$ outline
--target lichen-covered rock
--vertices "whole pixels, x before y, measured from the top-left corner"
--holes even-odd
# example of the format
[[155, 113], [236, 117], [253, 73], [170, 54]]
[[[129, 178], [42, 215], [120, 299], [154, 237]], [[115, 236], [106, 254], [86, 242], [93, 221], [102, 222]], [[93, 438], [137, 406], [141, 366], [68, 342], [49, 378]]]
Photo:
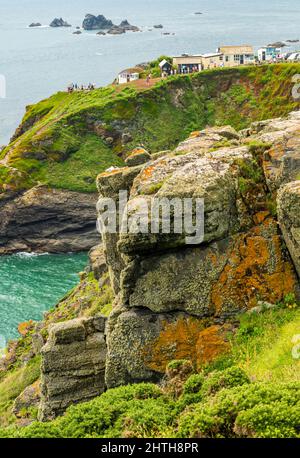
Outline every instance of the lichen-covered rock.
[[[229, 325], [215, 325], [211, 326], [205, 321], [184, 313], [156, 314], [147, 309], [137, 310], [138, 309], [128, 310], [122, 307], [117, 307], [109, 318], [107, 332], [108, 351], [106, 369], [106, 383], [109, 388], [125, 384], [147, 381], [157, 381], [161, 379], [169, 362], [175, 359], [190, 359], [196, 368], [210, 361], [214, 357], [226, 352], [228, 348], [227, 334], [233, 328]], [[205, 329], [207, 334], [211, 334], [211, 338], [207, 340], [207, 346], [215, 344], [210, 350], [206, 352], [203, 340]]]
[[[143, 204], [147, 198], [149, 212], [144, 214], [145, 222], [140, 218], [141, 223], [147, 227], [148, 221], [153, 221], [154, 217], [152, 212], [154, 199], [179, 199], [181, 203], [187, 197], [204, 200], [204, 216], [201, 221], [204, 225], [204, 239], [201, 241], [206, 243], [224, 238], [238, 230], [240, 225], [236, 201], [236, 196], [239, 176], [237, 162], [250, 160], [250, 155], [247, 147], [232, 148], [225, 148], [202, 156], [201, 152], [195, 152], [180, 156], [169, 157], [158, 160], [143, 169], [134, 181], [129, 202], [127, 206], [128, 219], [134, 219], [135, 214], [139, 214]], [[120, 234], [119, 248], [122, 253], [133, 254], [142, 251], [149, 251], [156, 247], [164, 248], [177, 247], [186, 245], [186, 236], [191, 235], [185, 232], [177, 233], [173, 230], [166, 234], [161, 232], [156, 234], [150, 229], [147, 233], [135, 233], [131, 231]], [[157, 224], [161, 224], [162, 216], [160, 216]]]
[[287, 294], [297, 288], [297, 278], [284, 247], [275, 222], [269, 218], [260, 225], [256, 226], [247, 233], [238, 235], [212, 243], [208, 246], [189, 248], [170, 253], [159, 254], [140, 258], [136, 260], [134, 269], [128, 269], [123, 272], [121, 284], [123, 303], [130, 307], [145, 307], [157, 313], [161, 313], [181, 310], [196, 316], [203, 317], [214, 316], [228, 319], [239, 312], [256, 306], [259, 300], [269, 300], [275, 303], [279, 301]]
[[94, 277], [98, 280], [102, 277], [105, 272], [107, 272], [107, 268], [104, 250], [102, 243], [92, 248], [89, 253], [89, 263], [90, 271], [94, 273]]
[[18, 418], [24, 418], [28, 417], [32, 414], [32, 410], [38, 408], [41, 396], [40, 385], [40, 380], [37, 380], [36, 382], [29, 386], [25, 388], [25, 390], [15, 399], [12, 410], [13, 414]]
[[136, 149], [132, 151], [130, 155], [127, 157], [125, 161], [126, 165], [130, 167], [135, 166], [141, 165], [147, 162], [151, 159], [151, 155], [143, 148], [136, 148]]
[[[105, 211], [107, 199], [114, 199], [117, 211], [119, 207], [119, 190], [129, 192], [135, 177], [140, 173], [142, 166], [138, 166], [136, 167], [127, 167], [120, 169], [116, 169], [100, 174], [97, 179], [97, 185], [100, 196], [97, 207], [99, 216], [101, 217], [102, 212]], [[104, 232], [102, 236], [106, 261], [110, 276], [111, 284], [115, 294], [118, 294], [120, 290], [120, 278], [121, 272], [124, 267], [124, 263], [121, 257], [120, 252], [116, 249], [119, 238], [119, 221], [117, 218], [116, 225], [116, 233]]]
[[300, 181], [295, 181], [284, 186], [279, 190], [278, 197], [278, 217], [280, 226], [286, 243], [300, 278]]
[[39, 411], [39, 420], [46, 421], [62, 414], [70, 404], [86, 401], [101, 394], [105, 389], [104, 377], [106, 350], [106, 345], [104, 337], [106, 317], [99, 316], [92, 318], [81, 318], [53, 325], [50, 329], [48, 341], [41, 351], [42, 357], [41, 376], [41, 401]]
[[296, 180], [300, 173], [300, 117], [299, 112], [293, 112], [285, 119], [276, 119], [254, 123], [251, 128], [252, 140], [262, 142], [269, 146], [264, 154], [263, 161], [263, 165], [266, 181], [268, 186], [271, 191], [277, 191], [281, 185]]
[[[262, 301], [274, 304], [281, 302], [288, 293], [299, 294], [299, 281], [274, 215], [276, 193], [282, 184], [292, 179], [298, 172], [298, 140], [300, 129], [300, 116], [295, 112], [286, 119], [271, 120], [256, 124], [240, 135], [229, 127], [210, 128], [194, 133], [174, 150], [155, 157], [129, 174], [128, 167], [114, 172], [109, 176], [100, 176], [98, 185], [103, 196], [113, 197], [118, 207], [118, 191], [125, 188], [129, 194], [129, 200], [125, 208], [129, 222], [138, 221], [138, 230], [132, 231], [129, 224], [127, 230], [103, 238], [108, 261], [117, 289], [119, 305], [110, 317], [107, 331], [108, 353], [105, 378], [109, 387], [138, 381], [159, 379], [169, 361], [175, 359], [189, 359], [197, 366], [216, 358], [227, 346], [224, 327], [234, 324], [237, 314], [256, 308]], [[175, 231], [175, 210], [170, 212], [170, 230], [154, 232], [151, 225], [154, 218], [161, 229], [164, 219], [161, 212], [153, 218], [153, 202], [164, 198], [182, 201], [188, 197], [194, 202], [199, 198], [204, 204], [202, 220], [197, 221], [197, 229], [203, 223], [204, 235], [192, 244], [187, 241], [188, 231]], [[284, 200], [281, 220], [287, 225], [285, 238], [295, 264], [299, 263], [299, 255], [296, 248], [299, 213], [297, 192], [287, 197], [279, 191], [279, 200]], [[193, 207], [190, 211], [194, 222], [197, 216]]]

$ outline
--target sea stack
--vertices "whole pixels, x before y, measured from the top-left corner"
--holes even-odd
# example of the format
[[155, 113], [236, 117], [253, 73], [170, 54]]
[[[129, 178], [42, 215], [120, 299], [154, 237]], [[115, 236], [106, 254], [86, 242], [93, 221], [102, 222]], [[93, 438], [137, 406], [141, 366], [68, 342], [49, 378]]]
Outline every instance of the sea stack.
[[112, 21], [106, 18], [104, 17], [106, 16], [100, 15], [96, 16], [91, 14], [87, 14], [84, 20], [82, 25], [83, 29], [88, 30], [94, 30], [109, 29], [113, 27], [114, 25]]
[[71, 27], [71, 25], [69, 24], [61, 18], [56, 18], [50, 23], [50, 27], [58, 28], [59, 27]]

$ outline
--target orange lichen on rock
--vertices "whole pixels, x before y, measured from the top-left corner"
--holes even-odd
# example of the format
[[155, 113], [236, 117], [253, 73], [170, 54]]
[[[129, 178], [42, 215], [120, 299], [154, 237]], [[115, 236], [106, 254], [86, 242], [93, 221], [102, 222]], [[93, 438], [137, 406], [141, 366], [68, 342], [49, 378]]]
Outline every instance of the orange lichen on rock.
[[197, 138], [200, 136], [200, 131], [195, 131], [193, 132], [189, 135], [189, 137], [190, 139]]
[[199, 334], [196, 346], [196, 354], [197, 370], [203, 365], [211, 362], [221, 355], [225, 353], [230, 350], [230, 345], [228, 341], [228, 333], [232, 332], [232, 328], [230, 325], [218, 326], [220, 325], [215, 325], [209, 327], [205, 329]]
[[182, 317], [174, 323], [164, 323], [163, 328], [158, 338], [144, 349], [143, 354], [146, 366], [151, 369], [158, 372], [164, 373], [167, 365], [171, 360], [190, 360], [197, 369], [216, 358], [228, 349], [228, 343], [226, 340], [226, 335], [230, 327], [212, 326], [207, 327], [207, 321], [193, 317]]
[[124, 172], [126, 170], [128, 170], [128, 167], [123, 167], [121, 168], [115, 168], [109, 171], [107, 171], [103, 172], [98, 175], [97, 179], [101, 179], [103, 177], [107, 177], [115, 175], [119, 173], [120, 174]]
[[31, 319], [30, 321], [24, 322], [19, 324], [18, 327], [18, 331], [20, 335], [25, 336], [33, 329], [34, 323]]
[[230, 253], [228, 253], [228, 260], [224, 269], [215, 285], [213, 286], [211, 299], [217, 315], [221, 314], [229, 308], [240, 309], [251, 308], [256, 306], [259, 300], [265, 300], [275, 304], [283, 299], [285, 295], [295, 290], [297, 286], [297, 280], [296, 275], [291, 263], [285, 258], [282, 247], [282, 241], [280, 235], [274, 232], [268, 235], [264, 232], [272, 230], [275, 224], [271, 217], [263, 222], [262, 226], [256, 226], [247, 234], [239, 235]]
[[268, 211], [259, 211], [261, 212], [257, 212], [253, 217], [253, 220], [256, 225], [260, 224], [265, 221], [268, 216], [270, 216], [270, 212]]

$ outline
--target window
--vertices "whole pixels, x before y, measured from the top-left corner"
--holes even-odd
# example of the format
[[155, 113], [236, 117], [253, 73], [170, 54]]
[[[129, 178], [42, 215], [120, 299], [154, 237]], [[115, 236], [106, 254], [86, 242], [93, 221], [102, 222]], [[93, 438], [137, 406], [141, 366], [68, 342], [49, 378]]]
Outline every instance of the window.
[[235, 54], [237, 55], [234, 55], [234, 60], [236, 61], [240, 61], [241, 56], [239, 54]]

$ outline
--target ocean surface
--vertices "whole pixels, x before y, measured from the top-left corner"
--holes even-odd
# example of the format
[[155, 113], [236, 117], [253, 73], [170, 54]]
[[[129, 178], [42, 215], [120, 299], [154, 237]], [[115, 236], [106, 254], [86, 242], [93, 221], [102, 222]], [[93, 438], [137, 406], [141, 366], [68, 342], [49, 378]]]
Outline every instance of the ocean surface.
[[[275, 41], [300, 38], [300, 0], [116, 0], [0, 0], [0, 75], [5, 75], [7, 87], [7, 99], [0, 99], [0, 145], [6, 144], [23, 116], [26, 105], [36, 102], [59, 90], [64, 90], [70, 82], [87, 84], [91, 82], [99, 86], [109, 84], [120, 70], [165, 54], [172, 55], [213, 51], [221, 44], [239, 44], [248, 43], [258, 47]], [[142, 27], [143, 33], [129, 33], [119, 36], [97, 36], [95, 31], [85, 32], [81, 35], [73, 35], [76, 26], [80, 26], [86, 13], [103, 14], [117, 24], [126, 17], [133, 25]], [[73, 25], [73, 29], [65, 28], [54, 29], [46, 26], [56, 17], [62, 17]], [[148, 30], [155, 24], [164, 24], [164, 31], [176, 34], [165, 37], [160, 30]], [[44, 27], [33, 29], [27, 27], [31, 22], [40, 22]], [[203, 15], [194, 15], [200, 11]]]
[[26, 321], [30, 319], [37, 320], [41, 320], [44, 312], [53, 306], [71, 289], [78, 283], [79, 279], [77, 273], [83, 270], [87, 263], [87, 255], [83, 253], [63, 255], [37, 255], [22, 253], [16, 255], [0, 257], [0, 349], [4, 347], [8, 339], [16, 338], [19, 335], [17, 329], [19, 323]]
[[[163, 54], [173, 55], [214, 51], [222, 44], [252, 44], [257, 47], [279, 40], [300, 39], [300, 1], [294, 0], [121, 0], [0, 0], [0, 82], [2, 74], [6, 81], [6, 99], [0, 99], [0, 145], [6, 145], [25, 112], [25, 106], [36, 102], [66, 88], [71, 82], [82, 84], [94, 83], [98, 87], [110, 83], [121, 69], [158, 57]], [[6, 340], [17, 336], [17, 325], [22, 321], [42, 318], [42, 313], [56, 303], [78, 280], [76, 273], [82, 270], [86, 262], [86, 255], [33, 256], [19, 255], [0, 259], [0, 349]], [[119, 36], [97, 36], [95, 31], [85, 32], [81, 35], [73, 35], [76, 26], [81, 26], [86, 13], [103, 14], [117, 24], [126, 18], [132, 24], [143, 28], [141, 33], [129, 33]], [[62, 17], [74, 27], [53, 29], [47, 25], [56, 17]], [[153, 24], [164, 24], [164, 32], [176, 33], [168, 36], [162, 35], [162, 31], [153, 29]], [[40, 28], [28, 28], [31, 22], [39, 22], [44, 25]], [[203, 15], [194, 15], [200, 11]]]

